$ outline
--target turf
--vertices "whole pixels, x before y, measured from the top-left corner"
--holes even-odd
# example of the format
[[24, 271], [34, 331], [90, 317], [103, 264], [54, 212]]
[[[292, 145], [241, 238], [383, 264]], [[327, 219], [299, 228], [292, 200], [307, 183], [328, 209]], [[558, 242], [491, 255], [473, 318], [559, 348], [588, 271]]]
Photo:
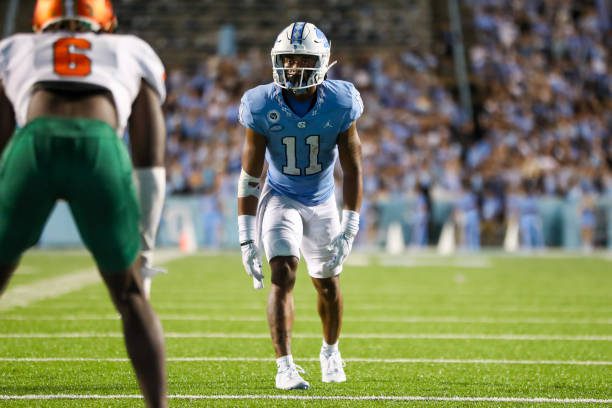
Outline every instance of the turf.
[[[170, 273], [155, 278], [152, 302], [162, 321], [165, 331], [171, 406], [342, 406], [360, 407], [409, 405], [422, 407], [533, 406], [536, 402], [498, 401], [493, 398], [593, 399], [598, 401], [571, 403], [571, 407], [605, 405], [612, 397], [612, 263], [604, 254], [587, 257], [555, 255], [537, 256], [465, 255], [445, 258], [429, 254], [398, 256], [356, 254], [341, 277], [345, 300], [345, 319], [340, 346], [347, 363], [347, 383], [331, 385], [321, 383], [317, 359], [320, 342], [320, 327], [315, 305], [315, 293], [301, 264], [295, 291], [296, 318], [293, 347], [294, 358], [305, 370], [312, 389], [302, 392], [281, 392], [274, 389], [275, 366], [265, 318], [266, 291], [254, 291], [241, 267], [239, 254], [196, 254], [167, 263]], [[139, 406], [143, 403], [120, 336], [120, 322], [101, 283], [86, 286], [71, 293], [34, 302], [26, 306], [6, 308], [0, 312], [0, 398], [19, 395], [119, 395], [123, 398], [0, 400], [0, 406], [25, 407]], [[82, 252], [29, 251], [7, 290], [93, 267], [90, 257]], [[337, 397], [472, 398], [476, 400], [417, 401], [332, 399]], [[538, 402], [540, 407], [568, 406], [560, 402]], [[301, 400], [276, 399], [287, 395], [308, 398]], [[62, 358], [66, 361], [42, 361], [38, 358]]]

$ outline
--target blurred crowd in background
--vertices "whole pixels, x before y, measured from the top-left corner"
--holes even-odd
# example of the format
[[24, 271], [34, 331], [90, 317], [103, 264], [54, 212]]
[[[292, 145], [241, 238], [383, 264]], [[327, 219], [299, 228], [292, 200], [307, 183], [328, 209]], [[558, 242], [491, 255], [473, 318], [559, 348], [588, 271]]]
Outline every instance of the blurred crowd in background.
[[[463, 23], [471, 28], [465, 50], [474, 116], [469, 119], [459, 105], [454, 79], [440, 68], [452, 58], [450, 36], [440, 28], [443, 41], [436, 54], [407, 48], [402, 50], [371, 49], [354, 53], [332, 51], [332, 59], [340, 62], [328, 73], [331, 78], [352, 81], [361, 93], [366, 110], [357, 124], [363, 145], [364, 183], [364, 227], [361, 242], [376, 242], [381, 204], [394, 197], [409, 197], [412, 201], [406, 238], [412, 246], [433, 244], [430, 219], [433, 201], [451, 202], [461, 246], [477, 250], [482, 244], [501, 244], [506, 227], [511, 220], [520, 226], [522, 246], [539, 248], [545, 244], [536, 201], [543, 197], [554, 197], [576, 202], [585, 249], [596, 245], [596, 201], [612, 195], [612, 104], [610, 94], [612, 79], [609, 63], [612, 38], [609, 11], [605, 12], [605, 1], [501, 0], [466, 0], [472, 20]], [[244, 131], [238, 122], [239, 99], [245, 90], [272, 80], [269, 51], [254, 49], [228, 56], [209, 56], [196, 67], [171, 68], [167, 76], [168, 97], [165, 108], [168, 137], [167, 174], [169, 195], [202, 194], [205, 210], [221, 224], [224, 204], [234, 199]]]

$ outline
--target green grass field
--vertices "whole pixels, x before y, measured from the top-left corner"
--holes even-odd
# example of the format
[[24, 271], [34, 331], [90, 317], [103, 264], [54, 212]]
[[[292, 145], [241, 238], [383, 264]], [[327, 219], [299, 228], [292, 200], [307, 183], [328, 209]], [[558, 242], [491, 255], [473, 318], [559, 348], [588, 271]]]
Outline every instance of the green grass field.
[[[312, 388], [306, 391], [281, 392], [274, 388], [275, 363], [265, 318], [267, 289], [255, 292], [241, 266], [239, 253], [182, 257], [166, 263], [170, 273], [154, 280], [152, 301], [165, 330], [171, 406], [343, 406], [358, 407], [407, 405], [423, 407], [527, 406], [612, 406], [612, 258], [601, 254], [589, 257], [472, 255], [440, 257], [433, 254], [401, 256], [353, 254], [341, 278], [345, 297], [345, 318], [340, 347], [347, 364], [347, 383], [322, 384], [317, 357], [322, 338], [315, 306], [315, 292], [302, 264], [298, 275], [293, 350], [295, 361], [305, 369]], [[119, 320], [100, 281], [93, 278], [93, 265], [86, 252], [28, 252], [0, 302], [0, 406], [18, 407], [142, 406], [142, 400], [124, 349]]]

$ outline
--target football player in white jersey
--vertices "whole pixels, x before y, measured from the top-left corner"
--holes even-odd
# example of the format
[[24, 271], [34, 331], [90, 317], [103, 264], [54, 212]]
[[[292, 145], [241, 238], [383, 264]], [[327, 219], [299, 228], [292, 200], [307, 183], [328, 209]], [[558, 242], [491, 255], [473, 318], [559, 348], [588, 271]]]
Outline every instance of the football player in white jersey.
[[[40, 0], [36, 3], [33, 22], [35, 34], [15, 34], [0, 43], [0, 215], [0, 293], [4, 290], [23, 252], [37, 242], [46, 221], [57, 199], [65, 199], [69, 205], [83, 241], [93, 256], [122, 320], [127, 351], [133, 365], [147, 406], [162, 407], [167, 405], [167, 385], [162, 328], [146, 297], [138, 267], [140, 251], [149, 261], [164, 194], [164, 171], [165, 129], [161, 105], [165, 97], [164, 68], [159, 58], [147, 43], [133, 36], [112, 34], [117, 23], [110, 0]], [[141, 201], [142, 219], [129, 155], [120, 137], [129, 126], [132, 155]]]
[[[318, 295], [317, 305], [322, 324], [323, 342], [320, 354], [322, 382], [344, 382], [346, 377], [338, 345], [342, 321], [343, 300], [339, 283], [342, 264], [349, 253], [358, 230], [362, 191], [361, 146], [355, 122], [364, 109], [358, 90], [349, 82], [325, 79], [329, 66], [330, 44], [324, 34], [311, 23], [297, 22], [288, 26], [279, 34], [271, 51], [274, 83], [256, 87], [246, 92], [241, 100], [240, 121], [246, 129], [238, 191], [238, 214], [239, 236], [244, 266], [257, 288], [263, 287], [260, 248], [264, 248], [271, 270], [271, 289], [269, 294], [267, 316], [277, 359], [276, 387], [280, 389], [307, 389], [310, 385], [300, 374], [302, 370], [294, 363], [291, 350], [291, 337], [294, 314], [293, 291], [300, 254], [304, 256], [308, 271]], [[343, 210], [340, 222], [334, 194], [334, 166], [338, 157], [343, 173]], [[264, 189], [260, 193], [259, 184], [265, 158], [269, 164]]]

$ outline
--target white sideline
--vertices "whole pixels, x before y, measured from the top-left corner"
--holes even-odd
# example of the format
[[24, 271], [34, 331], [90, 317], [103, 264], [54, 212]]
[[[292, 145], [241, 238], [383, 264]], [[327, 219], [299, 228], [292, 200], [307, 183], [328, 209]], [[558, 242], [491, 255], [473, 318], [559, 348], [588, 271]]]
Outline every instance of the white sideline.
[[[612, 341], [612, 335], [566, 335], [544, 334], [475, 334], [453, 333], [415, 333], [409, 334], [387, 333], [348, 333], [341, 336], [345, 339], [383, 339], [387, 340], [402, 339], [447, 340], [493, 340], [516, 341], [582, 341], [593, 342], [597, 341], [608, 342]], [[62, 333], [0, 333], [0, 338], [17, 338], [21, 339], [28, 338], [34, 339], [65, 338], [124, 338], [121, 332], [64, 332]], [[165, 338], [182, 339], [214, 338], [229, 339], [269, 339], [269, 333], [222, 333], [192, 332], [188, 333], [166, 332]], [[294, 334], [293, 338], [312, 339], [320, 339], [322, 335], [313, 333]]]
[[[344, 358], [344, 362], [355, 363], [407, 364], [454, 364], [509, 365], [561, 365], [584, 366], [612, 366], [612, 361], [567, 360], [519, 360], [497, 359], [439, 359], [417, 358]], [[35, 363], [58, 362], [93, 362], [97, 363], [114, 362], [129, 362], [129, 358], [100, 358], [78, 357], [0, 357], [0, 362], [27, 362]], [[266, 362], [273, 363], [274, 359], [270, 358], [254, 357], [167, 357], [166, 362]], [[319, 358], [298, 358], [297, 361], [304, 362], [318, 362]]]
[[[415, 316], [393, 317], [382, 316], [378, 317], [345, 317], [344, 322], [385, 323], [416, 323], [487, 324], [536, 324], [567, 325], [571, 324], [582, 325], [612, 325], [612, 319], [608, 318], [594, 319], [572, 318], [559, 319], [553, 318], [505, 318], [481, 317], [435, 316]], [[105, 320], [114, 321], [120, 318], [118, 314], [84, 314], [80, 315], [0, 315], [0, 321], [94, 321]], [[162, 321], [212, 321], [235, 322], [266, 322], [265, 316], [222, 316], [167, 314], [157, 314]], [[304, 317], [299, 320], [305, 322], [320, 322], [319, 317]]]
[[[95, 268], [87, 268], [89, 269], [80, 270], [51, 278], [40, 280], [27, 284], [10, 287], [3, 295], [0, 299], [0, 311], [6, 311], [18, 307], [24, 307], [30, 304], [41, 300], [58, 297], [96, 283], [101, 283], [102, 279]], [[156, 261], [161, 264], [183, 256], [183, 254], [177, 251], [160, 251], [156, 256]]]
[[[278, 395], [203, 395], [175, 395], [168, 395], [168, 399], [183, 400], [256, 400], [262, 399], [273, 400], [328, 400], [365, 401], [427, 401], [450, 402], [498, 402], [521, 403], [550, 403], [573, 404], [612, 404], [612, 399], [576, 398], [518, 397], [464, 397], [456, 396], [452, 397], [434, 396], [390, 396], [386, 395], [352, 396], [343, 395], [333, 396], [293, 395], [284, 394]], [[0, 400], [55, 400], [66, 399], [70, 400], [93, 399], [142, 399], [142, 395], [130, 394], [107, 395], [59, 394], [47, 394], [31, 395], [0, 395]]]
[[51, 278], [36, 281], [32, 283], [10, 287], [0, 299], [0, 311], [4, 311], [19, 307], [25, 307], [34, 302], [50, 298], [57, 297], [95, 283], [101, 282], [101, 279], [94, 268], [90, 268]]

